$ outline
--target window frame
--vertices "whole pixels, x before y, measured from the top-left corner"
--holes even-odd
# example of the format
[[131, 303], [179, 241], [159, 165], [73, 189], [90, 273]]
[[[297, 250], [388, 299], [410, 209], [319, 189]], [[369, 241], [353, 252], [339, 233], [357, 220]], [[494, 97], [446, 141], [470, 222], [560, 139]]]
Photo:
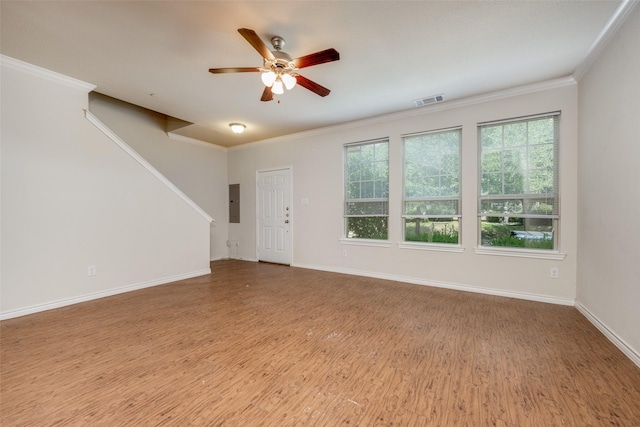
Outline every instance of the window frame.
[[[364, 141], [349, 143], [343, 145], [343, 227], [341, 242], [353, 244], [363, 244], [377, 246], [388, 246], [389, 238], [389, 195], [390, 189], [389, 182], [390, 160], [390, 141], [389, 137], [383, 137]], [[386, 144], [387, 153], [386, 164], [386, 197], [353, 198], [353, 199], [348, 198], [349, 194], [349, 185], [355, 181], [349, 181], [349, 148], [374, 145], [381, 143]], [[349, 218], [373, 218], [375, 217], [386, 218], [386, 238], [349, 237]], [[384, 206], [383, 213], [377, 214], [349, 214], [348, 205], [350, 203], [374, 203], [381, 202]], [[375, 192], [375, 183], [374, 185], [374, 194]], [[363, 182], [362, 180], [357, 182]]]
[[[561, 110], [550, 112], [486, 122], [478, 123], [477, 128], [478, 153], [477, 182], [478, 187], [477, 202], [477, 223], [478, 231], [476, 252], [483, 254], [493, 254], [511, 256], [527, 256], [537, 258], [546, 258], [557, 259], [559, 255], [560, 243], [560, 188], [559, 181], [560, 160], [559, 155], [560, 139]], [[553, 118], [553, 164], [552, 168], [553, 178], [553, 188], [551, 193], [538, 193], [524, 192], [520, 194], [512, 194], [503, 192], [499, 194], [482, 194], [483, 177], [483, 144], [482, 133], [483, 129], [493, 126], [520, 123], [526, 123], [545, 118]], [[519, 218], [524, 221], [528, 219], [538, 219], [551, 220], [553, 249], [482, 245], [483, 219], [488, 217], [503, 218], [507, 217], [514, 218]], [[552, 212], [548, 214], [516, 213], [496, 213], [483, 211], [483, 201], [492, 201], [521, 200], [524, 204], [528, 200], [536, 199], [551, 199], [553, 203]], [[544, 144], [530, 144], [527, 137], [527, 143], [521, 147], [525, 147], [527, 159], [530, 151], [530, 147]], [[534, 170], [525, 166], [526, 176], [525, 186], [530, 184], [529, 171]], [[503, 136], [501, 150], [495, 150], [504, 153], [505, 149]], [[502, 165], [500, 173], [505, 174], [504, 164]], [[504, 178], [502, 178], [502, 185], [504, 191]]]
[[[402, 241], [398, 247], [414, 249], [432, 249], [437, 250], [441, 249], [445, 250], [450, 249], [457, 251], [457, 248], [461, 248], [462, 228], [462, 132], [463, 126], [455, 126], [402, 135], [402, 190], [401, 209]], [[457, 132], [457, 196], [441, 196], [407, 197], [406, 193], [407, 189], [407, 144], [410, 138], [426, 135], [434, 135], [448, 133]], [[435, 219], [451, 219], [457, 221], [457, 243], [441, 242], [427, 242], [411, 240], [407, 240], [406, 231], [407, 226], [406, 221], [410, 218], [418, 218], [426, 220]], [[451, 201], [457, 204], [456, 214], [431, 214], [419, 215], [406, 213], [407, 202], [438, 202], [441, 201]], [[443, 175], [436, 175], [440, 177]]]

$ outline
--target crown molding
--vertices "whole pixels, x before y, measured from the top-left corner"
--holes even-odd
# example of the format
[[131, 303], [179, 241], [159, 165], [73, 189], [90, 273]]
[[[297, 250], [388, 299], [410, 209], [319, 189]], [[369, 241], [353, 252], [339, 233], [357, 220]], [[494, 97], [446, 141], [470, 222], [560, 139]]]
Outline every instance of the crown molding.
[[0, 55], [0, 63], [4, 66], [51, 81], [89, 93], [94, 90], [97, 86], [77, 79], [72, 78], [56, 72], [21, 61], [14, 58], [3, 55]]
[[229, 150], [222, 146], [197, 139], [184, 136], [170, 132], [166, 132], [169, 139], [202, 147], [216, 150], [225, 152]]
[[591, 46], [587, 54], [583, 60], [574, 71], [573, 76], [577, 82], [584, 76], [608, 43], [617, 32], [636, 5], [640, 2], [636, 0], [623, 0], [607, 23]]
[[441, 111], [464, 107], [507, 98], [570, 86], [578, 84], [572, 75], [558, 78], [486, 93], [455, 100], [438, 103], [399, 112], [376, 116], [341, 124], [319, 128], [278, 137], [257, 141], [228, 148], [228, 151], [238, 151], [253, 148], [257, 146], [265, 145], [293, 140], [371, 125], [380, 123], [430, 114]]

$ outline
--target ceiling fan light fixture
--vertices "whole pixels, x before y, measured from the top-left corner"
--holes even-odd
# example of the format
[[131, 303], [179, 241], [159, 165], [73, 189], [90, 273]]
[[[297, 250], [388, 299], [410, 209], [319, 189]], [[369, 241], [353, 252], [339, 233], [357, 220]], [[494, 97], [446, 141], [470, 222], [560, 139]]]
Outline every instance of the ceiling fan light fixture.
[[293, 59], [288, 53], [282, 51], [285, 40], [278, 36], [274, 36], [271, 40], [274, 50], [270, 49], [261, 39], [254, 30], [239, 27], [238, 32], [263, 58], [263, 67], [210, 68], [209, 72], [214, 74], [260, 72], [262, 82], [265, 86], [260, 100], [264, 102], [275, 100], [273, 95], [283, 94], [285, 89], [290, 90], [298, 85], [322, 97], [328, 96], [330, 90], [299, 74], [297, 70], [313, 66], [339, 60], [341, 55], [333, 48], [327, 49]]
[[272, 88], [272, 92], [275, 94], [283, 94], [284, 92], [283, 83], [281, 79], [279, 78], [277, 78], [273, 84]]
[[296, 78], [293, 76], [289, 74], [283, 74], [282, 77], [282, 81], [287, 90], [291, 90], [296, 84]]
[[247, 126], [241, 123], [230, 123], [229, 126], [234, 133], [239, 134], [243, 133]]
[[270, 87], [273, 85], [276, 79], [277, 75], [273, 71], [269, 70], [262, 73], [261, 78], [262, 81], [265, 86]]

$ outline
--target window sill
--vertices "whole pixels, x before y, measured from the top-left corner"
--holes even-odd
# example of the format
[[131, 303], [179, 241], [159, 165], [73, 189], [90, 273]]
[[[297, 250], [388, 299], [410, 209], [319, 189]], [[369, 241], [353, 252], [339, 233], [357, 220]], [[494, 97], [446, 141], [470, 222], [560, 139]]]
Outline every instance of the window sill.
[[397, 244], [399, 249], [405, 249], [420, 250], [431, 251], [450, 252], [461, 253], [465, 250], [462, 246], [454, 244], [420, 243], [402, 242]]
[[386, 248], [391, 247], [391, 243], [389, 241], [385, 240], [363, 239], [341, 238], [340, 241], [341, 244], [361, 246], [380, 247], [384, 247]]
[[475, 253], [481, 255], [507, 256], [516, 257], [542, 259], [557, 260], [564, 260], [567, 254], [556, 251], [547, 251], [527, 249], [494, 248], [482, 247], [475, 248]]

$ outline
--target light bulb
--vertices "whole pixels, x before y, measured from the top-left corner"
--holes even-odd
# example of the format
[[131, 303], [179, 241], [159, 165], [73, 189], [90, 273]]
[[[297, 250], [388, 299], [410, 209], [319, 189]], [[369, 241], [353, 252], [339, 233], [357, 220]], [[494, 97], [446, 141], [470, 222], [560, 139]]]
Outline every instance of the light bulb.
[[241, 133], [245, 130], [246, 126], [244, 124], [240, 123], [230, 123], [229, 125], [233, 133], [239, 134]]
[[291, 74], [286, 74], [282, 75], [282, 80], [287, 90], [291, 90], [296, 84], [296, 79], [295, 77], [290, 75]]
[[276, 74], [272, 71], [268, 71], [263, 73], [262, 72], [261, 78], [262, 82], [268, 87], [271, 87], [276, 79]]
[[278, 78], [273, 84], [272, 88], [272, 92], [276, 94], [283, 94], [284, 90], [283, 86], [283, 82]]

